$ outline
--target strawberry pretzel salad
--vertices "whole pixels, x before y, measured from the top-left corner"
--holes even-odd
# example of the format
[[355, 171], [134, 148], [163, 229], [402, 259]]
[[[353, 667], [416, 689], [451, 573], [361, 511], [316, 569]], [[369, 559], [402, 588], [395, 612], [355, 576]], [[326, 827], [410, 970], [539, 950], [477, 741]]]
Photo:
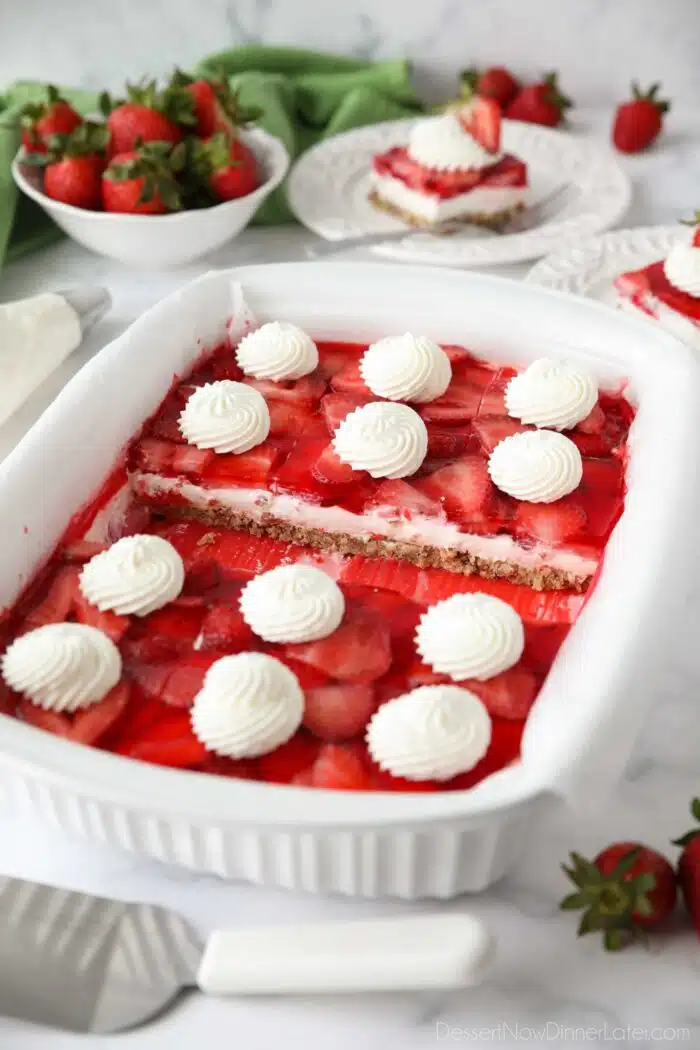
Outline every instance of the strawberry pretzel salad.
[[419, 332], [386, 332], [372, 344], [323, 341], [284, 319], [257, 322], [237, 285], [228, 339], [202, 353], [189, 375], [177, 376], [91, 504], [77, 513], [48, 564], [4, 618], [0, 709], [43, 730], [129, 758], [204, 773], [315, 788], [379, 791], [466, 790], [518, 759], [523, 727], [556, 655], [595, 584], [609, 537], [624, 508], [628, 434], [635, 415], [621, 388], [601, 390], [594, 376], [569, 361], [540, 358], [521, 370], [476, 357], [465, 346], [441, 345]]

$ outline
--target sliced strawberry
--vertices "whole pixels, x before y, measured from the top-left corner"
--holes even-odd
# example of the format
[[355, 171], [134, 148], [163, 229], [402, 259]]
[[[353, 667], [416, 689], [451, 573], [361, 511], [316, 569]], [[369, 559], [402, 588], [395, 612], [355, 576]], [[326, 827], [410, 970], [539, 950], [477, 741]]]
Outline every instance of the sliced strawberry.
[[380, 588], [411, 597], [415, 591], [420, 570], [411, 564], [392, 559], [370, 559], [357, 554], [344, 562], [341, 570], [340, 581], [344, 585], [355, 585], [370, 588]]
[[332, 376], [330, 384], [334, 391], [356, 395], [370, 401], [374, 396], [369, 388], [365, 383], [359, 369], [359, 361], [352, 361], [347, 363], [344, 367]]
[[72, 725], [70, 716], [43, 709], [26, 699], [21, 700], [17, 708], [17, 717], [21, 720], [30, 725], [60, 737], [70, 738]]
[[526, 625], [525, 632], [526, 642], [522, 660], [523, 665], [538, 673], [544, 674], [548, 672], [561, 646], [569, 633], [569, 625], [564, 624], [549, 626], [538, 626]]
[[122, 537], [141, 534], [149, 529], [151, 523], [152, 515], [150, 508], [135, 502], [131, 502], [121, 519], [116, 523], [114, 528], [110, 527], [108, 531], [109, 541], [113, 542]]
[[18, 695], [16, 694], [0, 679], [0, 714], [7, 715], [11, 715], [15, 714], [19, 699]]
[[507, 416], [490, 416], [480, 415], [473, 423], [473, 429], [478, 436], [484, 451], [490, 454], [501, 441], [510, 436], [532, 429]]
[[327, 432], [323, 419], [314, 411], [301, 404], [283, 401], [268, 401], [268, 407], [270, 418], [270, 436], [275, 437], [286, 437], [302, 435], [306, 438], [311, 437], [324, 437]]
[[361, 607], [347, 610], [345, 619], [339, 628], [326, 638], [316, 641], [287, 646], [285, 651], [291, 657], [324, 672], [329, 676], [344, 681], [363, 683], [372, 682], [387, 672], [391, 663], [390, 635], [387, 626], [380, 619]]
[[177, 600], [141, 619], [137, 626], [139, 633], [144, 634], [155, 642], [160, 641], [169, 647], [171, 655], [184, 654], [192, 650], [195, 641], [199, 634], [205, 612], [204, 608], [199, 603], [185, 604], [178, 598]]
[[624, 476], [624, 464], [617, 459], [606, 459], [588, 458], [583, 460], [583, 471], [582, 484], [593, 492], [618, 493], [622, 492]]
[[319, 373], [326, 377], [331, 377], [341, 370], [350, 361], [357, 361], [363, 355], [367, 348], [367, 344], [354, 344], [341, 342], [337, 343], [330, 341], [318, 343], [319, 357]]
[[95, 628], [101, 631], [117, 643], [122, 639], [129, 628], [131, 621], [130, 617], [121, 615], [109, 610], [101, 611], [87, 600], [77, 585], [74, 603], [74, 615], [79, 622]]
[[172, 713], [167, 719], [153, 725], [139, 738], [117, 748], [117, 753], [154, 764], [175, 768], [192, 768], [200, 766], [208, 757], [206, 749], [195, 736], [192, 730], [189, 713], [183, 710]]
[[391, 792], [400, 792], [417, 793], [434, 792], [442, 789], [442, 785], [432, 780], [425, 780], [419, 781], [395, 776], [375, 766], [371, 769], [370, 776], [374, 791]]
[[498, 718], [492, 721], [492, 734], [491, 743], [485, 757], [471, 770], [456, 777], [442, 785], [449, 790], [468, 790], [492, 774], [518, 760], [520, 753], [520, 748], [525, 722]]
[[603, 434], [590, 434], [581, 432], [577, 430], [572, 430], [567, 435], [574, 443], [583, 457], [604, 457], [608, 455], [613, 447]]
[[316, 736], [331, 741], [341, 741], [362, 733], [377, 706], [377, 700], [371, 685], [331, 684], [320, 688], [309, 690], [305, 693], [304, 726]]
[[526, 187], [528, 183], [527, 167], [525, 163], [511, 156], [503, 157], [502, 162], [484, 173], [482, 185], [489, 188], [504, 187]]
[[72, 564], [84, 564], [98, 554], [103, 552], [108, 548], [108, 544], [85, 540], [77, 540], [64, 547], [60, 552], [61, 557], [63, 561]]
[[319, 752], [320, 745], [318, 740], [301, 729], [292, 738], [273, 751], [259, 758], [258, 763], [261, 779], [274, 783], [289, 783], [300, 773], [312, 767]]
[[214, 459], [204, 472], [203, 479], [207, 484], [222, 482], [226, 484], [239, 485], [244, 487], [248, 485], [263, 485], [277, 456], [277, 450], [268, 444], [261, 444], [247, 452], [239, 454], [215, 454]]
[[294, 776], [289, 783], [295, 786], [312, 787], [314, 786], [313, 777], [313, 767], [305, 769], [294, 775]]
[[203, 600], [206, 592], [214, 590], [221, 583], [221, 571], [219, 565], [213, 558], [209, 559], [204, 558], [200, 563], [191, 566], [187, 569], [181, 597], [196, 596]]
[[413, 659], [406, 667], [404, 672], [406, 679], [408, 689], [413, 689], [424, 685], [443, 684], [448, 684], [451, 680], [447, 676], [437, 673], [419, 659], [414, 653]]
[[505, 403], [505, 392], [509, 382], [518, 373], [513, 368], [500, 368], [493, 376], [489, 384], [484, 391], [478, 410], [478, 415], [497, 416], [503, 417], [507, 415]]
[[466, 456], [451, 464], [439, 469], [432, 474], [415, 482], [415, 486], [440, 504], [451, 519], [466, 525], [479, 519], [493, 491], [493, 485], [489, 476], [485, 460], [477, 456]]
[[66, 621], [74, 610], [75, 600], [78, 593], [78, 584], [80, 569], [74, 566], [59, 569], [53, 578], [46, 594], [26, 615], [24, 625], [28, 631], [52, 623], [58, 623]]
[[131, 463], [132, 467], [144, 472], [164, 474], [168, 474], [172, 470], [176, 448], [174, 444], [152, 438], [143, 438], [131, 449]]
[[445, 394], [434, 400], [420, 406], [419, 413], [426, 423], [451, 424], [467, 423], [477, 415], [483, 395], [483, 388], [466, 378], [457, 377], [453, 379]]
[[257, 780], [260, 774], [259, 766], [256, 761], [247, 759], [237, 760], [214, 754], [208, 754], [200, 766], [201, 771], [210, 774], [236, 779]]
[[634, 271], [632, 271], [620, 274], [616, 276], [613, 283], [617, 291], [627, 298], [645, 297], [650, 291], [651, 287], [649, 275], [647, 267]]
[[494, 99], [477, 95], [459, 113], [460, 122], [466, 131], [488, 152], [496, 154], [500, 148], [502, 111], [498, 102]]
[[275, 381], [264, 379], [255, 379], [248, 377], [244, 380], [246, 384], [259, 391], [266, 401], [281, 401], [291, 403], [304, 404], [308, 406], [315, 405], [326, 390], [326, 382], [322, 376], [313, 373], [296, 380]]
[[459, 426], [444, 425], [440, 426], [429, 422], [426, 426], [428, 437], [428, 458], [455, 458], [463, 454], [477, 452], [479, 448], [479, 443], [470, 424]]
[[200, 449], [191, 445], [182, 444], [177, 446], [174, 450], [172, 469], [175, 473], [189, 475], [200, 479], [209, 467], [214, 463], [217, 454], [213, 451], [208, 449]]
[[160, 698], [163, 702], [179, 708], [189, 708], [192, 704], [197, 693], [201, 690], [206, 673], [218, 657], [218, 654], [202, 653], [195, 653], [170, 665], [170, 671], [160, 694]]
[[217, 542], [217, 559], [224, 574], [232, 579], [244, 581], [278, 566], [291, 558], [292, 551], [298, 555], [304, 548], [296, 547], [283, 541], [274, 540], [268, 537], [251, 535], [247, 533], [223, 530], [219, 535]]
[[329, 443], [317, 458], [312, 468], [314, 475], [327, 483], [337, 485], [351, 485], [356, 482], [365, 480], [366, 475], [364, 471], [357, 471], [340, 459], [332, 443]]
[[216, 604], [209, 609], [201, 625], [201, 629], [196, 642], [196, 648], [201, 651], [216, 651], [220, 653], [234, 653], [258, 647], [258, 640], [244, 620], [237, 604]]
[[371, 790], [373, 785], [370, 774], [354, 751], [345, 747], [341, 744], [324, 744], [321, 749], [312, 769], [312, 785], [317, 788], [341, 790]]
[[379, 484], [365, 506], [369, 508], [375, 508], [381, 513], [393, 517], [401, 517], [410, 522], [415, 516], [428, 517], [440, 517], [444, 515], [441, 505], [429, 496], [416, 488], [408, 482], [401, 480], [386, 480]]
[[586, 513], [574, 498], [567, 497], [550, 504], [520, 503], [516, 513], [516, 530], [518, 535], [524, 535], [537, 539], [553, 546], [559, 545], [584, 530], [586, 523]]
[[163, 411], [153, 420], [148, 429], [148, 433], [149, 437], [156, 438], [163, 441], [178, 445], [186, 443], [179, 425], [179, 418], [181, 411], [180, 406], [174, 406], [172, 411]]
[[414, 570], [414, 576], [399, 578], [400, 591], [419, 604], [432, 605], [457, 593], [483, 592], [500, 598], [512, 606], [526, 623], [543, 624], [573, 623], [583, 607], [584, 595], [568, 591], [539, 591], [501, 579], [488, 580], [475, 576], [466, 576], [438, 569]]
[[596, 404], [587, 417], [578, 423], [576, 429], [586, 434], [601, 434], [605, 426], [606, 420], [605, 413], [600, 404]]
[[332, 436], [337, 428], [347, 415], [367, 402], [366, 398], [344, 394], [335, 394], [331, 393], [326, 395], [321, 399], [320, 408], [328, 431]]
[[286, 665], [296, 676], [302, 689], [306, 692], [308, 690], [324, 686], [328, 683], [329, 677], [326, 673], [289, 656], [284, 652], [273, 651], [275, 658]]
[[518, 667], [514, 667], [483, 682], [471, 680], [460, 683], [466, 688], [480, 697], [492, 717], [517, 720], [526, 718], [536, 698], [539, 688], [538, 680], [532, 671]]
[[100, 742], [126, 710], [130, 696], [130, 687], [128, 682], [121, 681], [100, 702], [76, 713], [73, 717], [73, 723], [70, 736], [73, 740], [88, 745], [94, 745]]
[[226, 379], [234, 381], [240, 381], [244, 379], [244, 373], [236, 361], [234, 356], [227, 352], [226, 354], [218, 355], [213, 358], [210, 363], [213, 378], [216, 380], [222, 380]]

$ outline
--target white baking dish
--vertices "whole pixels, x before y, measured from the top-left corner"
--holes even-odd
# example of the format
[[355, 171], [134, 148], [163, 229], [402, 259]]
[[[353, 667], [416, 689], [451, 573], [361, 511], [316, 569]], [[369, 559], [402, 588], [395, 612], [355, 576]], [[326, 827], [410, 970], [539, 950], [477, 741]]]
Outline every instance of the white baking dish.
[[495, 775], [470, 792], [401, 795], [312, 791], [161, 769], [65, 742], [14, 720], [1, 718], [0, 761], [12, 797], [68, 831], [198, 870], [269, 885], [367, 896], [444, 897], [482, 888], [504, 873], [527, 839], [531, 820], [554, 795], [573, 801], [604, 799], [623, 769], [648, 706], [646, 682], [682, 614], [688, 565], [695, 554], [700, 442], [700, 366], [686, 348], [661, 331], [592, 303], [492, 277], [398, 266], [320, 264], [254, 266], [207, 275], [154, 307], [78, 374], [0, 469], [1, 605], [7, 605], [50, 552], [73, 512], [92, 495], [127, 441], [162, 399], [174, 372], [181, 373], [202, 349], [222, 336], [231, 310], [231, 282], [240, 282], [257, 318], [293, 320], [318, 337], [359, 340], [406, 330], [421, 331], [443, 342], [459, 342], [493, 359], [519, 363], [546, 355], [584, 361], [606, 385], [629, 379], [629, 395], [640, 407], [631, 433], [627, 507], [611, 539], [599, 583], [555, 663], [526, 727], [522, 762]]

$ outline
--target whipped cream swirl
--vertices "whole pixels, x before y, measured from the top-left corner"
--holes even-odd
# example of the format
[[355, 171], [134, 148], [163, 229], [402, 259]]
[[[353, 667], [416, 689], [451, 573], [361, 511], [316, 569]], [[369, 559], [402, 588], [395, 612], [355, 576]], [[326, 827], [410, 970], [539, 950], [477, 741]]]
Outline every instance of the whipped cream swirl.
[[420, 467], [427, 453], [428, 437], [425, 424], [417, 412], [408, 406], [400, 403], [386, 402], [371, 402], [354, 410], [346, 416], [335, 432], [333, 443], [336, 452], [341, 460], [356, 470], [366, 470], [373, 478], [399, 479], [414, 474]]
[[488, 469], [494, 484], [502, 491], [518, 500], [537, 503], [551, 503], [574, 491], [581, 482], [583, 468], [581, 455], [576, 445], [564, 435], [549, 429], [516, 434], [506, 438], [495, 447], [489, 459]]
[[432, 667], [435, 672], [447, 675], [455, 681], [474, 679], [484, 681], [507, 670], [518, 662], [523, 652], [525, 641], [523, 622], [516, 611], [504, 601], [484, 593], [454, 594], [429, 608], [421, 617], [416, 634], [416, 648], [423, 661]]
[[84, 566], [80, 575], [79, 586], [84, 597], [101, 611], [109, 610], [122, 615], [146, 616], [177, 598], [183, 588], [185, 572], [181, 556], [167, 540], [155, 535], [133, 535], [121, 538], [107, 550], [96, 555]]
[[508, 414], [524, 423], [560, 431], [570, 429], [587, 417], [598, 402], [597, 383], [592, 375], [567, 363], [541, 359], [534, 362], [523, 372], [512, 379], [506, 388], [505, 403]]
[[270, 413], [264, 397], [256, 390], [248, 385], [230, 380], [220, 380], [196, 388], [189, 398], [179, 418], [179, 428], [188, 443], [202, 449], [210, 449], [217, 453], [244, 453], [267, 439], [270, 427]]
[[295, 564], [280, 566], [253, 578], [244, 588], [240, 597], [240, 607], [243, 618], [257, 636], [270, 643], [297, 643], [313, 641], [327, 637], [341, 624], [345, 609], [344, 596], [337, 584], [326, 573], [312, 566]]
[[269, 322], [244, 337], [239, 344], [236, 351], [236, 359], [245, 374], [260, 379], [269, 379], [274, 381], [298, 379], [314, 371], [319, 362], [318, 348], [309, 335], [300, 328], [292, 324], [277, 322]]
[[119, 681], [122, 669], [121, 653], [110, 638], [97, 628], [75, 623], [60, 623], [46, 625], [19, 637], [8, 647], [2, 659], [2, 672], [5, 682], [15, 691], [22, 694], [39, 707], [59, 713], [71, 713], [101, 701]]
[[209, 668], [200, 691], [195, 698], [191, 713], [191, 721], [194, 734], [207, 749], [219, 755], [235, 759], [256, 757], [271, 752], [292, 737], [303, 720], [304, 695], [296, 675], [279, 660], [262, 653], [243, 652], [219, 659]]
[[449, 358], [439, 345], [428, 338], [407, 333], [401, 336], [383, 338], [369, 347], [360, 361], [359, 369], [365, 383], [375, 395], [394, 401], [406, 401], [420, 403], [432, 401], [445, 393], [452, 377], [452, 371]]
[[664, 273], [670, 284], [682, 292], [696, 298], [700, 297], [700, 246], [682, 243], [674, 245], [664, 263]]
[[475, 140], [462, 124], [456, 112], [450, 111], [439, 116], [422, 120], [416, 124], [410, 136], [408, 151], [411, 158], [424, 167], [441, 171], [457, 171], [478, 170], [498, 163], [502, 156], [500, 152], [491, 153]]
[[491, 739], [491, 720], [485, 706], [478, 697], [466, 689], [452, 685], [433, 685], [420, 687], [381, 705], [369, 722], [366, 737], [370, 754], [379, 767], [393, 775], [413, 780], [447, 780], [474, 767], [486, 753]]

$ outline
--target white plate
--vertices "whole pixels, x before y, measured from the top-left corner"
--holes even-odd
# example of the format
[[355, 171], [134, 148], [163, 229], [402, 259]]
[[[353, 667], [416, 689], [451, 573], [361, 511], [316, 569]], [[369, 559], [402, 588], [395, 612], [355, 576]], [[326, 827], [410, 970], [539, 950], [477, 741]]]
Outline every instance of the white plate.
[[[527, 161], [532, 189], [532, 202], [536, 202], [563, 182], [576, 184], [581, 192], [559, 217], [525, 232], [500, 235], [474, 227], [465, 227], [465, 233], [445, 238], [407, 232], [406, 240], [375, 247], [375, 253], [398, 260], [449, 266], [468, 266], [500, 264], [532, 259], [548, 254], [564, 242], [575, 243], [615, 224], [627, 210], [631, 193], [629, 180], [610, 151], [561, 131], [513, 121], [503, 122], [503, 148]], [[320, 143], [303, 155], [294, 167], [288, 181], [288, 200], [298, 219], [317, 234], [330, 240], [399, 229], [399, 221], [375, 209], [368, 200], [368, 187], [372, 156], [407, 141], [415, 119], [376, 124], [342, 134]]]
[[618, 274], [643, 267], [666, 256], [676, 243], [689, 241], [689, 230], [681, 225], [651, 227], [616, 231], [592, 238], [576, 245], [563, 247], [553, 252], [534, 266], [525, 279], [530, 283], [555, 290], [589, 297], [612, 305], [616, 298], [612, 282]]

